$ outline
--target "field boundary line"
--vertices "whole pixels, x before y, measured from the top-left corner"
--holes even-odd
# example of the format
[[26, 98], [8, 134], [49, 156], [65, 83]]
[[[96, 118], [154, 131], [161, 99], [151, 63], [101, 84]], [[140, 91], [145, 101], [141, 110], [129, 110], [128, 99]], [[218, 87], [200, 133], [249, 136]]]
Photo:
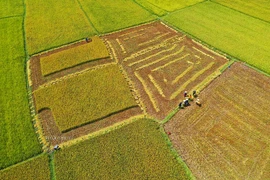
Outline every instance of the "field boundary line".
[[158, 107], [153, 95], [151, 91], [147, 86], [146, 82], [145, 81], [139, 74], [136, 70], [135, 73], [134, 73], [138, 80], [142, 83], [143, 87], [151, 102], [156, 112], [159, 112], [160, 111], [159, 107]]
[[113, 125], [102, 129], [86, 135], [79, 137], [75, 139], [73, 139], [69, 141], [61, 143], [61, 148], [65, 149], [66, 148], [74, 145], [80, 142], [85, 141], [89, 139], [95, 138], [102, 135], [106, 134], [110, 132], [121, 128], [134, 122], [139, 120], [139, 119], [147, 117], [144, 115], [138, 115], [129, 118], [123, 121], [113, 124]]
[[[66, 47], [73, 45], [77, 43], [79, 43], [85, 41], [85, 38], [81, 38], [83, 39], [79, 39], [63, 44], [58, 46], [54, 46], [50, 48], [46, 49], [40, 51], [30, 55], [30, 57], [32, 57], [39, 56], [52, 51], [60, 49]], [[95, 36], [94, 34], [93, 36]]]
[[[106, 57], [98, 58], [90, 60], [87, 60], [87, 61], [76, 64], [69, 67], [66, 67], [62, 69], [54, 71], [50, 73], [44, 75], [42, 74], [43, 77], [47, 77], [60, 72], [63, 71], [68, 70], [73, 68], [78, 67], [85, 64], [89, 63], [94, 62], [105, 59], [109, 59], [110, 57], [108, 56]], [[41, 61], [41, 58], [40, 59]]]
[[103, 68], [107, 66], [113, 65], [117, 65], [118, 64], [114, 62], [110, 62], [110, 63], [99, 65], [92, 67], [88, 69], [83, 70], [78, 72], [72, 73], [74, 74], [69, 74], [65, 76], [58, 78], [52, 81], [46, 83], [40, 86], [39, 87], [38, 89], [32, 92], [33, 93], [34, 93], [38, 90], [44, 88], [45, 88], [58, 83], [64, 80], [80, 75], [88, 72], [89, 71], [93, 71]]
[[158, 122], [162, 125], [166, 123], [170, 120], [171, 120], [174, 115], [180, 110], [177, 106], [176, 108], [174, 108], [162, 121]]
[[142, 66], [137, 68], [136, 70], [139, 70], [152, 65], [164, 60], [171, 57], [179, 54], [182, 53], [185, 47], [186, 46], [182, 46], [181, 49], [174, 53], [168, 55], [156, 60]]
[[218, 2], [217, 2], [210, 0], [208, 0], [212, 3], [214, 3], [224, 7], [232, 10], [242, 14], [253, 18], [264, 22], [270, 24], [270, 22], [266, 20], [260, 18], [249, 14], [241, 11], [227, 6]]
[[3, 169], [0, 169], [0, 174], [1, 172], [2, 171], [14, 168], [15, 167], [19, 166], [30, 161], [35, 159], [48, 153], [43, 152], [39, 154], [34, 156], [22, 161], [18, 162], [15, 164], [9, 166]]
[[182, 85], [181, 84], [180, 88], [173, 93], [172, 94], [170, 97], [170, 101], [171, 100], [177, 97], [188, 85], [189, 84], [193, 81], [197, 79], [198, 75], [199, 76], [212, 67], [215, 63], [216, 62], [213, 62], [209, 63], [206, 67], [199, 71], [195, 74], [187, 81]]
[[201, 4], [206, 2], [210, 0], [205, 0], [194, 4], [192, 4], [188, 6], [186, 6], [182, 8], [177, 9], [174, 11], [170, 11], [165, 15], [161, 17], [165, 17], [169, 15], [174, 14], [184, 9], [185, 9], [189, 8], [198, 4]]
[[182, 60], [186, 57], [190, 55], [189, 53], [187, 54], [186, 54], [181, 57], [171, 61], [170, 62], [156, 68], [150, 71], [156, 71], [160, 69], [162, 69], [180, 60]]
[[55, 164], [54, 159], [54, 151], [52, 151], [52, 152], [48, 154], [49, 158], [49, 163], [50, 175], [50, 179], [52, 180], [56, 180]]
[[164, 93], [162, 89], [155, 79], [150, 73], [148, 76], [150, 80], [156, 88], [161, 96], [165, 98], [166, 96], [165, 97]]
[[191, 180], [196, 180], [195, 176], [194, 176], [184, 160], [182, 158], [180, 155], [174, 147], [170, 139], [166, 133], [164, 129], [163, 124], [161, 124], [159, 129], [160, 129], [161, 132], [163, 137], [165, 140], [167, 145], [174, 156], [180, 165], [181, 164], [183, 166], [187, 174], [187, 175], [190, 179]]
[[[150, 24], [155, 22], [159, 20], [156, 18], [155, 19], [151, 19], [147, 21], [138, 23], [139, 24], [132, 25], [118, 29], [109, 31], [107, 32], [101, 32], [100, 34], [101, 36], [108, 35], [120, 32], [134, 28], [138, 27], [139, 26]], [[151, 15], [153, 15], [152, 13]]]
[[115, 115], [122, 112], [126, 111], [133, 108], [138, 107], [137, 103], [136, 105], [133, 105], [119, 110], [109, 113], [108, 114], [98, 118], [92, 120], [87, 122], [83, 123], [80, 124], [64, 130], [60, 132], [63, 133], [61, 134], [66, 133], [72, 130], [76, 129], [80, 127], [82, 127], [86, 125], [91, 124], [96, 122], [107, 118], [113, 115]]
[[28, 62], [29, 56], [27, 48], [26, 35], [25, 23], [26, 15], [26, 6], [25, 1], [27, 0], [23, 0], [23, 10], [24, 10], [23, 14], [22, 27], [23, 33], [24, 49], [25, 53], [24, 62], [24, 74], [27, 97], [29, 112], [29, 119], [31, 122], [32, 127], [37, 139], [39, 143], [39, 147], [40, 147], [42, 152], [44, 152], [47, 150], [48, 146], [47, 142], [44, 138], [43, 134], [41, 133], [43, 132], [39, 122], [38, 122], [36, 118], [36, 114], [35, 105], [33, 101], [31, 85], [32, 82], [30, 76], [31, 73], [30, 68], [30, 63]]
[[262, 74], [268, 77], [270, 77], [270, 74], [267, 73], [252, 65], [242, 61], [239, 61], [242, 63], [246, 66], [256, 71], [257, 72]]
[[24, 18], [24, 13], [21, 15], [16, 15], [10, 16], [0, 17], [0, 20], [11, 18], [15, 18], [20, 17]]
[[113, 31], [106, 33], [102, 34], [105, 35], [110, 35], [115, 33], [119, 33], [124, 31], [134, 29], [135, 31], [130, 31], [132, 32], [125, 33], [121, 35], [119, 35], [119, 37], [123, 37], [124, 36], [129, 35], [131, 34], [140, 31], [138, 32], [148, 29], [152, 27], [147, 27], [143, 29], [141, 29], [137, 31], [136, 32], [136, 27], [137, 28], [140, 26], [144, 26], [149, 25], [153, 23], [158, 22], [158, 21], [156, 18], [155, 20], [151, 20], [147, 22], [143, 23], [140, 23], [136, 25], [132, 26], [131, 26], [124, 28], [114, 31]]
[[[168, 12], [167, 10], [163, 9], [152, 3], [148, 1], [146, 2], [153, 6], [159, 9], [160, 9], [160, 10], [165, 12], [164, 15], [162, 15], [160, 16], [153, 12], [151, 13], [157, 15], [158, 17], [162, 17], [166, 15]], [[146, 6], [145, 8], [147, 9]], [[151, 11], [150, 9], [149, 11]], [[135, 1], [136, 1], [137, 0], [135, 0]], [[142, 6], [143, 6], [143, 5], [142, 4]]]
[[84, 14], [91, 26], [94, 30], [96, 34], [101, 34], [99, 32], [94, 25], [91, 20], [86, 13], [82, 6], [80, 2], [80, 0], [76, 0], [76, 1], [80, 8], [83, 12]]
[[[150, 13], [152, 15], [156, 17], [157, 19], [159, 16], [149, 10], [135, 0], [132, 0], [132, 1], [143, 9]], [[147, 0], [147, 2], [148, 2], [148, 1]]]

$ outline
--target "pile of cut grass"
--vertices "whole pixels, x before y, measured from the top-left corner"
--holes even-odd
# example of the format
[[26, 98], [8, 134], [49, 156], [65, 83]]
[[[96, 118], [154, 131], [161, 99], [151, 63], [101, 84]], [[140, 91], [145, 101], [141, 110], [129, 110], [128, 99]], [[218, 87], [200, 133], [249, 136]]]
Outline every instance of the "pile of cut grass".
[[241, 13], [218, 4], [207, 1], [208, 2], [201, 3], [191, 7], [180, 10], [165, 17], [164, 20], [172, 24], [178, 28], [192, 35], [214, 47], [229, 54], [254, 66], [270, 74], [270, 34], [270, 24], [260, 20]]
[[159, 128], [158, 123], [148, 119], [141, 119], [119, 129], [115, 130], [103, 135], [92, 138], [63, 149], [55, 154], [55, 160], [56, 178], [64, 180], [67, 179], [147, 179], [191, 179], [191, 173], [185, 164], [180, 159], [178, 162], [176, 155], [171, 150]]
[[43, 57], [40, 59], [42, 75], [44, 76], [72, 67], [90, 61], [99, 60], [97, 59], [105, 58], [109, 56], [109, 53], [107, 49], [105, 44], [103, 42], [98, 36], [94, 36], [93, 38], [92, 36], [92, 42], [79, 46], [49, 55], [50, 56]]
[[36, 157], [19, 164], [15, 165], [0, 171], [0, 179], [3, 180], [50, 180], [50, 176], [49, 161], [48, 157], [46, 154], [42, 154], [42, 155]]
[[61, 131], [65, 132], [77, 127], [96, 121], [115, 113], [133, 107], [137, 106], [137, 105], [130, 91], [127, 83], [116, 64], [111, 64], [103, 67], [85, 72], [81, 74], [70, 77], [52, 84], [46, 87], [43, 87], [34, 92], [34, 96], [36, 101], [36, 106], [39, 111], [45, 108], [51, 109], [57, 124]]

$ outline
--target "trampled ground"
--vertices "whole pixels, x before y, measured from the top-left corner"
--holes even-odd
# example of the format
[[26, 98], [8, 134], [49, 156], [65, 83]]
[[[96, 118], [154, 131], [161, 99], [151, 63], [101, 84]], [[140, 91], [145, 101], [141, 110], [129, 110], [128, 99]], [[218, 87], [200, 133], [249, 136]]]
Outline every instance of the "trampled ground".
[[157, 118], [162, 119], [184, 99], [183, 94], [185, 90], [191, 91], [199, 89], [199, 84], [203, 82], [220, 68], [228, 61], [224, 58], [219, 56], [194, 42], [183, 34], [179, 33], [163, 24], [159, 22], [149, 23], [149, 24], [140, 26], [119, 32], [107, 35], [103, 37], [110, 48], [115, 60], [124, 68], [132, 82], [134, 83], [134, 88], [141, 100], [141, 105], [145, 111], [147, 113]]
[[170, 137], [174, 145], [195, 176], [199, 179], [268, 179], [270, 176], [270, 130], [270, 119], [269, 115], [270, 109], [270, 81], [269, 77], [264, 76], [240, 63], [236, 63], [206, 88], [200, 95], [200, 99], [202, 103], [202, 108], [194, 105], [178, 112], [165, 126], [165, 130], [172, 133]]

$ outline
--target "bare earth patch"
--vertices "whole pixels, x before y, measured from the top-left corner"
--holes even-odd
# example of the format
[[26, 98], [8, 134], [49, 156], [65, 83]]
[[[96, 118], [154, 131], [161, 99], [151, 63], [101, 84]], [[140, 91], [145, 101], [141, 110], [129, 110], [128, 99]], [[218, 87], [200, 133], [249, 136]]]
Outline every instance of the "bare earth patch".
[[200, 95], [200, 99], [202, 102], [202, 108], [194, 105], [178, 112], [165, 126], [166, 132], [171, 132], [170, 139], [180, 155], [187, 164], [197, 179], [270, 179], [270, 163], [270, 118], [269, 114], [270, 110], [270, 78], [263, 75], [239, 63], [235, 63], [205, 89]]
[[122, 66], [127, 73], [139, 95], [144, 109], [149, 115], [159, 119], [162, 119], [184, 99], [183, 94], [185, 90], [190, 92], [196, 89], [200, 83], [217, 71], [226, 63], [229, 61], [223, 57], [219, 56], [191, 40], [191, 39], [180, 33], [159, 22], [154, 22], [103, 36], [104, 39], [111, 51], [111, 53], [116, 61]]

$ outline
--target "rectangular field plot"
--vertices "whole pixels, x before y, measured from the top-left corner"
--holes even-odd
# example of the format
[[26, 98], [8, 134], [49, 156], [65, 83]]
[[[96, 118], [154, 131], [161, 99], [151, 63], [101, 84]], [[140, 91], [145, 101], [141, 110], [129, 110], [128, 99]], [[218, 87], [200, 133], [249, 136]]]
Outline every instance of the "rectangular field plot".
[[56, 177], [61, 180], [70, 179], [139, 179], [179, 179], [184, 180], [191, 179], [189, 171], [183, 162], [179, 162], [176, 157], [172, 152], [159, 128], [158, 123], [148, 119], [141, 119], [120, 128], [99, 136], [89, 138], [89, 139], [68, 147], [64, 147], [55, 154], [55, 163]]
[[270, 22], [270, 1], [266, 0], [255, 0], [257, 1], [251, 0], [213, 0], [213, 1], [221, 4], [226, 6], [237, 10], [250, 15], [261, 19]]
[[270, 34], [270, 24], [221, 5], [209, 1], [187, 8], [183, 9], [164, 17], [164, 20], [186, 32], [192, 35], [218, 49], [252, 65], [270, 74]]
[[0, 171], [0, 179], [3, 180], [50, 180], [50, 176], [49, 161], [47, 154], [43, 154], [31, 159], [15, 165], [7, 168]]
[[69, 68], [76, 66], [89, 61], [93, 61], [96, 60], [109, 57], [109, 54], [107, 49], [105, 45], [102, 41], [98, 36], [91, 37], [92, 41], [91, 42], [83, 44], [79, 46], [77, 46], [58, 52], [49, 55], [44, 57], [41, 57], [40, 61], [42, 74], [44, 76]]
[[220, 76], [211, 83], [200, 95], [200, 100], [202, 103], [202, 107], [194, 105], [178, 112], [165, 126], [165, 130], [172, 133], [170, 138], [181, 156], [190, 168], [194, 175], [199, 179], [269, 179], [270, 161], [270, 118], [269, 114], [270, 110], [270, 78], [259, 73], [239, 63], [235, 63]]
[[224, 58], [219, 56], [189, 39], [184, 35], [173, 30], [159, 22], [155, 22], [108, 35], [103, 37], [109, 46], [116, 61], [120, 63], [126, 71], [131, 80], [133, 81], [141, 99], [142, 105], [149, 114], [158, 118], [163, 118], [183, 100], [183, 94], [185, 90], [190, 91], [195, 90], [199, 90], [201, 84], [210, 76], [219, 73], [219, 69], [228, 61]]
[[116, 64], [110, 64], [105, 66], [96, 67], [93, 69], [87, 70], [80, 73], [69, 75], [40, 87], [38, 90], [34, 91], [34, 98], [35, 96], [37, 110], [40, 112], [43, 110], [50, 109], [57, 124], [61, 132], [66, 132], [80, 126], [98, 121], [109, 116], [128, 109], [137, 106], [136, 102], [131, 93], [127, 83]]
[[41, 148], [32, 123], [29, 108], [25, 76], [25, 57], [23, 39], [23, 32], [22, 27], [23, 17], [15, 17], [13, 18], [0, 19], [0, 37], [1, 41], [0, 46], [0, 52], [1, 56], [0, 65], [0, 134], [0, 169], [2, 169], [13, 164], [23, 161], [41, 152]]
[[30, 55], [62, 45], [71, 42], [79, 40], [83, 38], [91, 36], [95, 34], [95, 30], [93, 28], [77, 2], [74, 0], [70, 1], [60, 0], [45, 0], [47, 1], [39, 0], [26, 0], [26, 19], [25, 23], [27, 48]]
[[139, 24], [150, 21], [155, 19], [156, 17], [146, 10], [137, 4], [132, 0], [113, 0], [115, 1], [109, 0], [79, 0], [83, 8], [97, 30], [101, 33], [110, 32], [121, 29]]

